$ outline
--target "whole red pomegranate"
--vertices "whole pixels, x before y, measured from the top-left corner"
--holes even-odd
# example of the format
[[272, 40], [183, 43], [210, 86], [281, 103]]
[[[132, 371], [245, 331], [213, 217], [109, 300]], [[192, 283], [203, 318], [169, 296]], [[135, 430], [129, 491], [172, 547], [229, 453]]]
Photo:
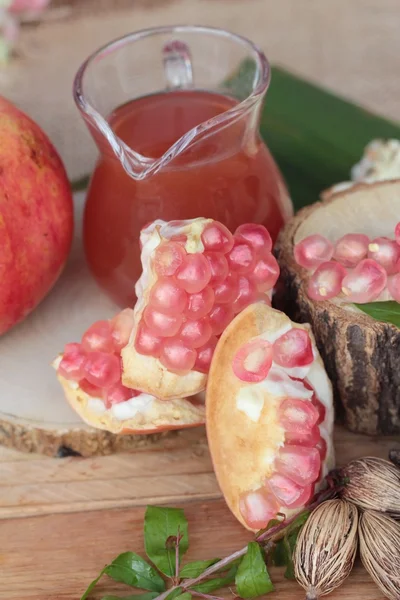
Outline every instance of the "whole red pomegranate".
[[71, 245], [73, 229], [73, 208], [71, 191], [64, 167], [55, 149], [39, 126], [7, 100], [0, 96], [0, 335], [8, 330], [31, 312], [50, 290], [60, 274], [66, 261]]

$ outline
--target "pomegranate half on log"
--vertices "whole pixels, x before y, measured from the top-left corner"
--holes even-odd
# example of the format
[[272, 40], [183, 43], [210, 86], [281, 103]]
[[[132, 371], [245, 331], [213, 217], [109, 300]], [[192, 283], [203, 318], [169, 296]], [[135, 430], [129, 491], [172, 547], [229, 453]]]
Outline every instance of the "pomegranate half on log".
[[96, 428], [119, 434], [152, 433], [198, 426], [204, 423], [205, 417], [204, 400], [199, 396], [188, 399], [160, 400], [150, 395], [125, 387], [121, 380], [122, 368], [120, 352], [127, 343], [134, 323], [133, 310], [126, 309], [110, 320], [97, 321], [85, 332], [80, 343], [67, 344], [63, 353], [53, 363], [67, 399], [71, 406], [86, 423]]
[[395, 434], [400, 432], [400, 329], [393, 324], [375, 320], [356, 306], [371, 302], [400, 301], [400, 247], [396, 227], [400, 220], [400, 180], [365, 184], [357, 184], [346, 190], [325, 196], [326, 200], [302, 209], [285, 227], [278, 238], [276, 253], [280, 266], [283, 293], [276, 294], [275, 305], [297, 320], [310, 323], [330, 378], [333, 383], [335, 396], [341, 402], [345, 424], [351, 431], [369, 434]]
[[249, 304], [261, 298], [270, 303], [270, 294], [279, 274], [279, 267], [271, 252], [272, 242], [269, 233], [263, 226], [253, 224], [241, 225], [233, 235], [223, 224], [211, 219], [199, 218], [185, 221], [155, 221], [141, 231], [142, 259], [143, 271], [135, 289], [138, 300], [134, 309], [134, 327], [128, 346], [122, 350], [124, 385], [165, 400], [191, 396], [204, 390], [211, 361], [218, 338], [234, 317]]
[[217, 479], [228, 506], [240, 522], [247, 528], [254, 531], [262, 529], [280, 512], [288, 515], [306, 505], [322, 484], [323, 478], [334, 467], [334, 453], [332, 435], [334, 415], [333, 410], [332, 389], [309, 326], [295, 324], [283, 313], [273, 309], [263, 302], [257, 302], [240, 313], [223, 333], [217, 345], [209, 375], [206, 399], [206, 423], [208, 442]]

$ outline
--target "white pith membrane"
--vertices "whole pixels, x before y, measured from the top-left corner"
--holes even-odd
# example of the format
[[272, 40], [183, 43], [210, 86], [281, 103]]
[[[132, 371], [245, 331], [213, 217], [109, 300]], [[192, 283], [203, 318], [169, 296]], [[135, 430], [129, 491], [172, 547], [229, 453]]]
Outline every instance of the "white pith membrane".
[[[205, 390], [207, 379], [207, 374], [194, 369], [182, 374], [173, 372], [163, 365], [157, 357], [140, 353], [135, 346], [144, 311], [148, 306], [153, 286], [160, 280], [154, 265], [154, 257], [156, 249], [163, 243], [182, 235], [186, 236], [186, 242], [182, 245], [188, 255], [201, 253], [205, 251], [201, 236], [207, 226], [215, 221], [211, 219], [197, 218], [191, 220], [167, 222], [156, 220], [141, 232], [140, 240], [142, 248], [141, 258], [142, 266], [142, 274], [136, 285], [135, 290], [138, 299], [134, 309], [134, 316], [135, 322], [128, 345], [122, 351], [123, 369], [122, 382], [128, 387], [137, 389], [165, 400], [169, 400], [181, 397], [189, 397]], [[265, 292], [265, 296], [270, 299], [273, 290]]]
[[[323, 484], [323, 478], [334, 466], [334, 452], [332, 438], [334, 416], [332, 389], [309, 326], [295, 324], [284, 314], [258, 302], [248, 307], [232, 321], [220, 338], [214, 356], [208, 380], [206, 402], [206, 423], [209, 446], [218, 482], [231, 511], [246, 528], [255, 531], [262, 528], [279, 512], [289, 515], [299, 510], [303, 496], [305, 504]], [[275, 495], [269, 482], [287, 483], [289, 476], [285, 466], [283, 480], [281, 462], [288, 448], [290, 452], [304, 452], [297, 447], [303, 443], [292, 441], [298, 434], [286, 431], [282, 421], [282, 403], [287, 406], [288, 399], [311, 404], [313, 390], [317, 400], [323, 405], [325, 412], [322, 422], [313, 426], [313, 432], [317, 426], [323, 442], [319, 444], [320, 469], [314, 481], [303, 486], [299, 483], [302, 473], [297, 474], [295, 486], [307, 488], [307, 497], [300, 495], [291, 508], [292, 501], [285, 503]], [[272, 344], [293, 328], [307, 331], [311, 340], [312, 362], [304, 366], [287, 368], [273, 362], [265, 378], [255, 383], [242, 381], [234, 372], [233, 364], [240, 351], [255, 341], [266, 340]], [[256, 510], [260, 490], [271, 507], [268, 514], [263, 507], [261, 513], [267, 516], [265, 524], [261, 521], [255, 526], [245, 520], [249, 504]], [[316, 445], [304, 451], [315, 456]], [[294, 463], [290, 458], [288, 467], [289, 472]], [[326, 454], [324, 458], [323, 441], [326, 445]], [[305, 382], [314, 389], [306, 388]]]
[[[395, 227], [400, 220], [400, 180], [392, 180], [368, 184], [360, 183], [345, 191], [335, 194], [325, 203], [321, 204], [307, 216], [297, 229], [293, 242], [294, 246], [312, 235], [318, 234], [324, 237], [334, 245], [346, 234], [366, 234], [372, 243], [375, 238], [384, 237], [394, 240]], [[341, 293], [328, 300], [348, 311], [362, 312], [347, 299], [345, 294]], [[386, 285], [383, 290], [373, 301], [380, 302], [394, 300]], [[307, 269], [299, 266], [302, 272], [302, 277], [304, 284], [310, 279], [316, 269]], [[348, 274], [354, 273], [354, 268], [346, 268]], [[387, 279], [389, 280], [395, 275], [388, 275]]]

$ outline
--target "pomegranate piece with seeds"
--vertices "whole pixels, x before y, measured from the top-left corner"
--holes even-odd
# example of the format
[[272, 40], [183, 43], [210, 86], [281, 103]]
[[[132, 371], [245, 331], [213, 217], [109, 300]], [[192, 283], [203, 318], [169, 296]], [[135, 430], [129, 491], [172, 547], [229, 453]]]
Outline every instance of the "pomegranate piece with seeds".
[[274, 342], [273, 349], [273, 360], [278, 365], [287, 368], [302, 367], [311, 364], [314, 358], [310, 336], [306, 330], [299, 328], [293, 328], [281, 336]]
[[363, 259], [354, 270], [347, 274], [342, 283], [342, 290], [348, 302], [363, 303], [371, 302], [377, 298], [386, 286], [387, 280], [387, 275], [385, 269], [373, 259]]
[[334, 249], [333, 244], [328, 239], [323, 236], [318, 234], [314, 234], [307, 237], [295, 245], [294, 250], [294, 257], [297, 263], [304, 268], [311, 269], [316, 267], [322, 263], [330, 260], [333, 255]]
[[319, 301], [326, 300], [336, 297], [341, 292], [343, 280], [346, 277], [347, 273], [346, 269], [339, 263], [332, 261], [328, 261], [318, 266], [310, 279], [308, 287], [308, 294], [311, 299]]
[[372, 240], [368, 247], [368, 257], [375, 260], [378, 263], [385, 269], [388, 275], [391, 275], [397, 272], [397, 264], [400, 258], [400, 247], [396, 242], [385, 237], [379, 237]]
[[233, 371], [240, 380], [246, 382], [260, 382], [266, 378], [272, 365], [272, 344], [266, 340], [259, 338], [249, 342], [239, 349], [233, 359], [232, 365]]
[[346, 267], [354, 267], [363, 259], [367, 257], [368, 252], [369, 238], [363, 234], [346, 234], [336, 242], [333, 257], [337, 261]]

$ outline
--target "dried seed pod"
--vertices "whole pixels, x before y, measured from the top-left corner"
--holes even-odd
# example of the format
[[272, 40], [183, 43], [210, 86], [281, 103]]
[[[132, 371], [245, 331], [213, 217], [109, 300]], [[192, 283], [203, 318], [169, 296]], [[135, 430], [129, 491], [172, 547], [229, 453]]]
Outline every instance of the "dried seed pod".
[[389, 460], [395, 465], [399, 467], [400, 467], [400, 449], [394, 449], [389, 451]]
[[329, 500], [317, 507], [311, 514], [299, 535], [294, 552], [294, 567], [296, 580], [306, 591], [306, 600], [315, 600], [321, 596], [328, 594], [343, 583], [350, 573], [354, 563], [357, 549], [357, 536], [358, 514], [355, 506], [343, 500]]
[[400, 524], [384, 514], [366, 510], [360, 517], [359, 529], [360, 551], [361, 559], [365, 568], [386, 597], [392, 600], [399, 600], [400, 596]]
[[345, 499], [355, 504], [360, 508], [366, 510], [368, 509], [386, 513], [395, 518], [400, 518], [400, 469], [391, 462], [375, 457], [365, 457], [351, 461], [342, 471], [342, 474], [348, 481], [342, 492], [341, 496]]

